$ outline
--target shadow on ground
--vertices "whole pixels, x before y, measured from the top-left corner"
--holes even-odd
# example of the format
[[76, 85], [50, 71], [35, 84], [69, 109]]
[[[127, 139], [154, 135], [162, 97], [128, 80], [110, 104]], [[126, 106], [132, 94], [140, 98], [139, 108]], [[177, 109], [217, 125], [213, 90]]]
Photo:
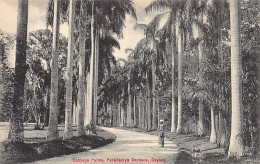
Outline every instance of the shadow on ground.
[[[74, 137], [70, 139], [64, 140], [61, 139], [52, 141], [46, 141], [46, 137], [37, 137], [25, 138], [25, 143], [14, 143], [0, 142], [0, 163], [26, 163], [54, 157], [71, 154], [85, 151], [105, 145], [115, 141], [116, 137], [115, 135], [109, 132], [99, 129], [98, 130], [96, 135], [92, 134], [89, 136]], [[29, 132], [33, 134], [33, 131]]]
[[[167, 132], [165, 132], [165, 137], [172, 141], [177, 145], [178, 149], [178, 153], [176, 154], [175, 161], [176, 164], [206, 164], [210, 163], [213, 164], [218, 163], [222, 164], [241, 163], [245, 164], [249, 163], [252, 164], [256, 164], [260, 163], [259, 158], [247, 157], [243, 157], [240, 159], [232, 158], [228, 158], [226, 153], [225, 152], [224, 148], [219, 148], [216, 143], [210, 143], [209, 140], [209, 136], [201, 137], [198, 136], [193, 134], [179, 134]], [[159, 135], [159, 132], [155, 131], [147, 131], [141, 130], [137, 128], [131, 128], [121, 127], [118, 129], [125, 129], [133, 131], [146, 133], [152, 135]]]

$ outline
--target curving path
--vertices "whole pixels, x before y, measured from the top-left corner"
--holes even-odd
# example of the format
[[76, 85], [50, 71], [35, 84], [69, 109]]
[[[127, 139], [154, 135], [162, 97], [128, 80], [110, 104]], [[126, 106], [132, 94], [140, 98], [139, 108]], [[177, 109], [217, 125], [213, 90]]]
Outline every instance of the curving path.
[[61, 164], [70, 163], [116, 163], [139, 163], [137, 164], [144, 163], [166, 163], [173, 164], [174, 157], [177, 152], [177, 148], [176, 144], [175, 144], [170, 141], [166, 139], [164, 148], [159, 148], [158, 141], [158, 137], [156, 136], [143, 133], [130, 131], [126, 130], [116, 129], [114, 128], [100, 127], [104, 130], [114, 133], [117, 137], [116, 141], [110, 144], [100, 148], [95, 149], [85, 152], [57, 157], [35, 162], [36, 163], [43, 163], [47, 164], [52, 163], [63, 163]]

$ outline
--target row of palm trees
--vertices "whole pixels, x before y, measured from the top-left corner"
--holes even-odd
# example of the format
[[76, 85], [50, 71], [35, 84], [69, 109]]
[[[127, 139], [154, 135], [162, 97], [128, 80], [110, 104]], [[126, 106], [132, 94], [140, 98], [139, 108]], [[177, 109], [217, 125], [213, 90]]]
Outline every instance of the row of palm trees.
[[[47, 24], [51, 25], [53, 35], [51, 67], [50, 107], [47, 140], [59, 139], [58, 124], [58, 94], [59, 90], [58, 79], [59, 36], [59, 32], [60, 22], [69, 21], [69, 34], [66, 76], [66, 96], [65, 119], [65, 133], [64, 138], [72, 138], [72, 92], [73, 88], [72, 84], [73, 74], [73, 63], [74, 53], [78, 51], [78, 99], [77, 97], [78, 105], [77, 112], [73, 111], [78, 115], [77, 120], [77, 131], [78, 137], [85, 134], [84, 126], [90, 123], [97, 124], [97, 100], [99, 55], [99, 51], [105, 52], [103, 50], [99, 50], [100, 38], [107, 40], [112, 39], [112, 43], [114, 44], [112, 35], [115, 34], [119, 37], [122, 37], [122, 28], [124, 24], [125, 14], [129, 14], [136, 18], [135, 11], [133, 7], [133, 3], [129, 0], [117, 1], [112, 1], [107, 3], [103, 3], [99, 1], [71, 0], [70, 1], [50, 0], [48, 5]], [[25, 35], [27, 34], [28, 4], [28, 0], [19, 1], [19, 10], [18, 27], [17, 38], [17, 57], [15, 74], [20, 77], [15, 77], [15, 83], [18, 88], [15, 88], [16, 92], [14, 94], [14, 103], [19, 106], [13, 105], [11, 127], [9, 138], [10, 142], [23, 141], [23, 129], [22, 118], [19, 117], [22, 110], [23, 94], [26, 69], [25, 67], [26, 63], [26, 45], [27, 43]], [[91, 53], [89, 57], [86, 51], [86, 49], [89, 26], [91, 33]], [[106, 47], [108, 56], [106, 58], [110, 60], [111, 47]], [[85, 63], [85, 56], [88, 56], [89, 62], [90, 63]], [[67, 19], [66, 12], [69, 12], [69, 18]], [[20, 101], [16, 101], [17, 97], [21, 97]], [[107, 45], [117, 46], [110, 43]], [[77, 38], [73, 37], [76, 33]]]
[[[58, 73], [59, 23], [68, 20], [69, 24], [68, 52], [67, 56], [66, 75], [65, 133], [64, 138], [73, 137], [72, 128], [72, 113], [77, 115], [77, 136], [84, 135], [84, 126], [91, 124], [97, 125], [101, 114], [108, 113], [110, 124], [117, 126], [138, 127], [147, 130], [155, 130], [158, 126], [160, 115], [160, 104], [159, 100], [167, 90], [166, 86], [167, 78], [171, 77], [171, 83], [167, 85], [171, 87], [171, 132], [184, 133], [183, 104], [188, 103], [183, 99], [185, 90], [192, 90], [192, 95], [196, 95], [198, 102], [198, 135], [202, 136], [206, 134], [205, 124], [204, 107], [206, 100], [211, 112], [211, 133], [210, 142], [218, 142], [223, 146], [227, 141], [226, 132], [221, 131], [226, 128], [224, 124], [223, 109], [218, 111], [218, 121], [215, 115], [216, 106], [222, 106], [221, 102], [226, 92], [219, 81], [217, 91], [218, 103], [213, 95], [217, 84], [205, 80], [205, 66], [206, 51], [205, 47], [211, 40], [204, 33], [209, 24], [217, 31], [217, 42], [218, 64], [221, 70], [224, 69], [222, 48], [223, 40], [222, 33], [224, 26], [222, 24], [226, 1], [212, 1], [211, 5], [205, 1], [165, 0], [156, 0], [146, 7], [145, 12], [166, 11], [156, 16], [148, 25], [138, 24], [134, 28], [144, 30], [145, 38], [138, 42], [134, 50], [125, 50], [129, 53], [128, 62], [121, 59], [113, 65], [111, 59], [113, 45], [105, 50], [101, 47], [101, 42], [115, 33], [120, 39], [125, 18], [125, 14], [129, 14], [136, 18], [133, 3], [129, 0], [103, 2], [97, 1], [71, 0], [69, 1], [51, 0], [48, 7], [49, 11], [47, 20], [52, 27], [53, 36], [52, 53], [50, 99], [50, 109], [47, 139], [51, 140], [58, 139]], [[242, 156], [243, 148], [241, 140], [242, 124], [241, 60], [240, 49], [240, 33], [239, 0], [232, 0], [230, 4], [231, 44], [231, 81], [232, 107], [231, 130], [229, 149], [229, 156]], [[14, 142], [23, 142], [23, 123], [20, 117], [22, 110], [25, 73], [26, 47], [26, 41], [28, 9], [28, 0], [20, 0], [19, 4], [17, 42], [14, 91], [11, 125], [9, 139]], [[190, 78], [190, 83], [198, 84], [191, 89], [183, 83], [184, 75], [188, 70], [183, 68], [185, 64], [184, 56], [188, 62], [194, 63], [196, 56], [187, 54], [198, 53], [198, 68], [190, 70], [199, 76]], [[76, 68], [78, 87], [77, 94], [77, 109], [73, 111], [73, 75]], [[218, 19], [204, 21], [205, 16], [210, 17], [208, 9], [213, 7], [212, 14]], [[159, 29], [160, 19], [168, 15], [168, 19], [163, 28]], [[194, 39], [194, 29], [198, 30], [198, 39]], [[78, 59], [77, 64], [73, 65], [75, 55]], [[224, 142], [218, 136], [224, 136]], [[103, 79], [99, 75], [102, 71]], [[169, 62], [171, 71], [167, 71], [169, 67]], [[91, 44], [88, 49], [86, 44]], [[197, 45], [192, 47], [191, 43]], [[105, 57], [101, 55], [109, 54]]]
[[[123, 1], [112, 1], [109, 3], [102, 3], [93, 1], [89, 2], [81, 0], [80, 3], [79, 16], [80, 22], [78, 26], [79, 32], [79, 42], [78, 77], [78, 87], [77, 110], [76, 115], [78, 115], [77, 120], [77, 134], [80, 136], [85, 134], [84, 125], [92, 124], [96, 125], [97, 121], [97, 107], [98, 85], [99, 55], [100, 37], [105, 37], [113, 34], [114, 33], [120, 36], [122, 32], [123, 21], [126, 13], [131, 14], [135, 17], [135, 12], [131, 1], [127, 0]], [[75, 46], [75, 41], [73, 40], [75, 15], [75, 7], [76, 3], [72, 0], [71, 0], [69, 10], [69, 26], [70, 32], [67, 63], [66, 91], [65, 132], [65, 138], [71, 138], [72, 136], [72, 88], [72, 71], [73, 49]], [[88, 15], [87, 11], [91, 5], [90, 29], [91, 35], [91, 53], [89, 59], [89, 68], [85, 68], [88, 64], [85, 63], [86, 49], [86, 36], [87, 24], [89, 13]], [[48, 132], [53, 134], [46, 137], [50, 140], [57, 139], [58, 135], [54, 132], [57, 130], [57, 124], [56, 120], [57, 116], [52, 115], [52, 108], [50, 108], [50, 114], [51, 115], [49, 122]], [[54, 15], [53, 28], [55, 28], [55, 12], [59, 13], [59, 11], [55, 10], [55, 3], [59, 4], [59, 2], [54, 1]], [[56, 127], [51, 130], [52, 124]], [[117, 17], [113, 16], [117, 13]], [[87, 82], [87, 88], [85, 82]], [[53, 117], [53, 121], [50, 119]]]
[[[211, 91], [215, 86], [207, 88], [204, 87], [210, 84], [205, 84], [205, 58], [204, 47], [208, 41], [204, 35], [204, 30], [207, 25], [203, 19], [208, 14], [215, 14], [216, 20], [206, 20], [216, 24], [215, 28], [217, 33], [217, 42], [218, 64], [221, 70], [224, 70], [224, 60], [222, 49], [223, 39], [222, 35], [224, 18], [223, 14], [226, 10], [227, 1], [213, 1], [211, 5], [205, 1], [182, 1], [159, 0], [151, 3], [146, 9], [147, 13], [155, 11], [165, 10], [165, 13], [157, 15], [148, 25], [139, 24], [134, 28], [144, 30], [145, 38], [138, 43], [135, 49], [131, 51], [127, 61], [115, 68], [114, 76], [111, 76], [101, 90], [101, 94], [110, 96], [110, 100], [104, 100], [107, 106], [113, 106], [115, 110], [111, 111], [110, 107], [106, 107], [108, 108], [114, 126], [123, 126], [125, 122], [127, 127], [133, 127], [137, 125], [136, 120], [139, 120], [138, 126], [148, 131], [156, 129], [159, 117], [155, 114], [159, 112], [159, 107], [156, 112], [157, 99], [159, 94], [156, 91], [155, 86], [159, 78], [154, 72], [163, 70], [160, 68], [165, 66], [158, 64], [164, 58], [167, 50], [160, 47], [160, 44], [170, 42], [171, 48], [171, 59], [172, 103], [171, 132], [184, 133], [183, 120], [183, 93], [187, 86], [183, 84], [183, 57], [189, 55], [183, 53], [192, 53], [191, 50], [187, 50], [187, 41], [192, 39], [194, 29], [198, 30], [198, 38], [193, 41], [197, 42], [198, 52], [198, 76], [197, 89], [193, 89], [193, 94], [197, 94], [198, 104], [198, 121], [197, 134], [203, 137], [206, 133], [205, 125], [204, 104], [206, 98], [211, 111], [211, 129], [210, 142], [214, 143], [218, 142], [218, 145], [229, 148], [229, 156], [242, 156], [243, 152], [242, 139], [241, 135], [243, 123], [242, 114], [242, 95], [241, 84], [242, 75], [241, 71], [242, 67], [241, 62], [239, 35], [240, 37], [240, 18], [238, 17], [240, 1], [232, 1], [230, 5], [231, 43], [236, 45], [231, 45], [231, 84], [232, 104], [231, 135], [229, 139], [228, 134], [228, 129], [224, 122], [228, 123], [224, 116], [226, 110], [222, 106], [224, 96], [224, 83], [218, 83], [219, 87], [217, 97], [218, 102]], [[176, 60], [178, 64], [177, 89], [177, 102], [178, 106], [176, 109], [175, 92], [175, 66]], [[160, 18], [167, 14], [169, 19], [162, 29], [158, 29]], [[216, 121], [215, 110], [216, 106], [220, 107]], [[126, 120], [124, 118], [124, 104], [127, 109]], [[214, 8], [212, 13], [206, 12], [207, 8]], [[115, 76], [119, 77], [117, 81], [111, 84], [111, 80], [115, 80]], [[111, 90], [115, 89], [116, 85], [118, 91], [111, 94]], [[125, 78], [121, 78], [122, 74], [129, 74]], [[232, 25], [232, 21], [236, 21], [236, 26]], [[136, 96], [140, 101], [135, 101]], [[197, 28], [191, 28], [195, 25]], [[178, 57], [178, 61], [174, 58]]]

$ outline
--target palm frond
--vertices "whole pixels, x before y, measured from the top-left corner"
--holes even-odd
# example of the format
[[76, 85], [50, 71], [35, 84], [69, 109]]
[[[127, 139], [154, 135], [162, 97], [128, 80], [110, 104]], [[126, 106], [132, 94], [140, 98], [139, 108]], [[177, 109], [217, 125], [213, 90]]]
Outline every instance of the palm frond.
[[150, 13], [156, 11], [165, 11], [171, 9], [170, 1], [166, 0], [156, 0], [154, 1], [145, 8], [146, 13]]

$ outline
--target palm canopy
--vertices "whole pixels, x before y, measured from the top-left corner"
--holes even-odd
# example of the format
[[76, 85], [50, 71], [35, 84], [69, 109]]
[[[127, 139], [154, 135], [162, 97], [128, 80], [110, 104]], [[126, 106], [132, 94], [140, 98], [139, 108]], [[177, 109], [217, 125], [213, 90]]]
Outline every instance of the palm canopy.
[[[203, 25], [199, 23], [198, 18], [199, 14], [204, 12], [206, 7], [206, 1], [204, 0], [200, 1], [194, 0], [155, 0], [155, 1], [148, 5], [145, 9], [146, 13], [150, 13], [156, 11], [161, 11], [170, 12], [168, 19], [166, 23], [166, 28], [168, 26], [167, 30], [171, 31], [171, 28], [170, 28], [172, 24], [175, 24], [176, 20], [176, 18], [178, 18], [180, 25], [180, 26], [184, 31], [185, 34], [190, 33], [190, 36], [192, 36], [192, 24], [194, 23], [201, 26]], [[159, 19], [162, 17], [158, 17]]]
[[120, 38], [124, 37], [122, 31], [125, 26], [124, 22], [126, 18], [126, 14], [128, 14], [132, 16], [133, 18], [137, 19], [135, 9], [131, 0], [120, 0], [122, 1], [115, 0], [103, 1], [97, 0], [99, 1], [94, 1], [97, 9], [96, 15], [98, 23], [100, 26], [101, 27], [107, 31], [110, 31], [114, 33]]
[[[91, 2], [87, 1], [86, 2], [88, 7], [87, 8], [88, 15], [91, 15], [92, 13], [91, 3], [94, 2], [95, 4], [95, 12], [96, 22], [101, 28], [101, 32], [103, 29], [103, 33], [114, 33], [120, 38], [124, 37], [123, 36], [122, 30], [124, 26], [124, 22], [126, 18], [126, 14], [130, 14], [133, 18], [137, 19], [137, 18], [133, 2], [130, 0], [119, 0], [121, 1], [115, 0], [104, 1], [96, 0], [92, 0]], [[68, 22], [68, 14], [69, 0], [62, 0], [61, 3], [61, 23]], [[48, 5], [46, 18], [47, 20], [47, 26], [52, 26], [53, 16], [54, 4], [53, 0], [50, 0]], [[79, 18], [81, 2], [80, 0], [76, 1], [76, 11], [75, 13], [77, 18]]]

